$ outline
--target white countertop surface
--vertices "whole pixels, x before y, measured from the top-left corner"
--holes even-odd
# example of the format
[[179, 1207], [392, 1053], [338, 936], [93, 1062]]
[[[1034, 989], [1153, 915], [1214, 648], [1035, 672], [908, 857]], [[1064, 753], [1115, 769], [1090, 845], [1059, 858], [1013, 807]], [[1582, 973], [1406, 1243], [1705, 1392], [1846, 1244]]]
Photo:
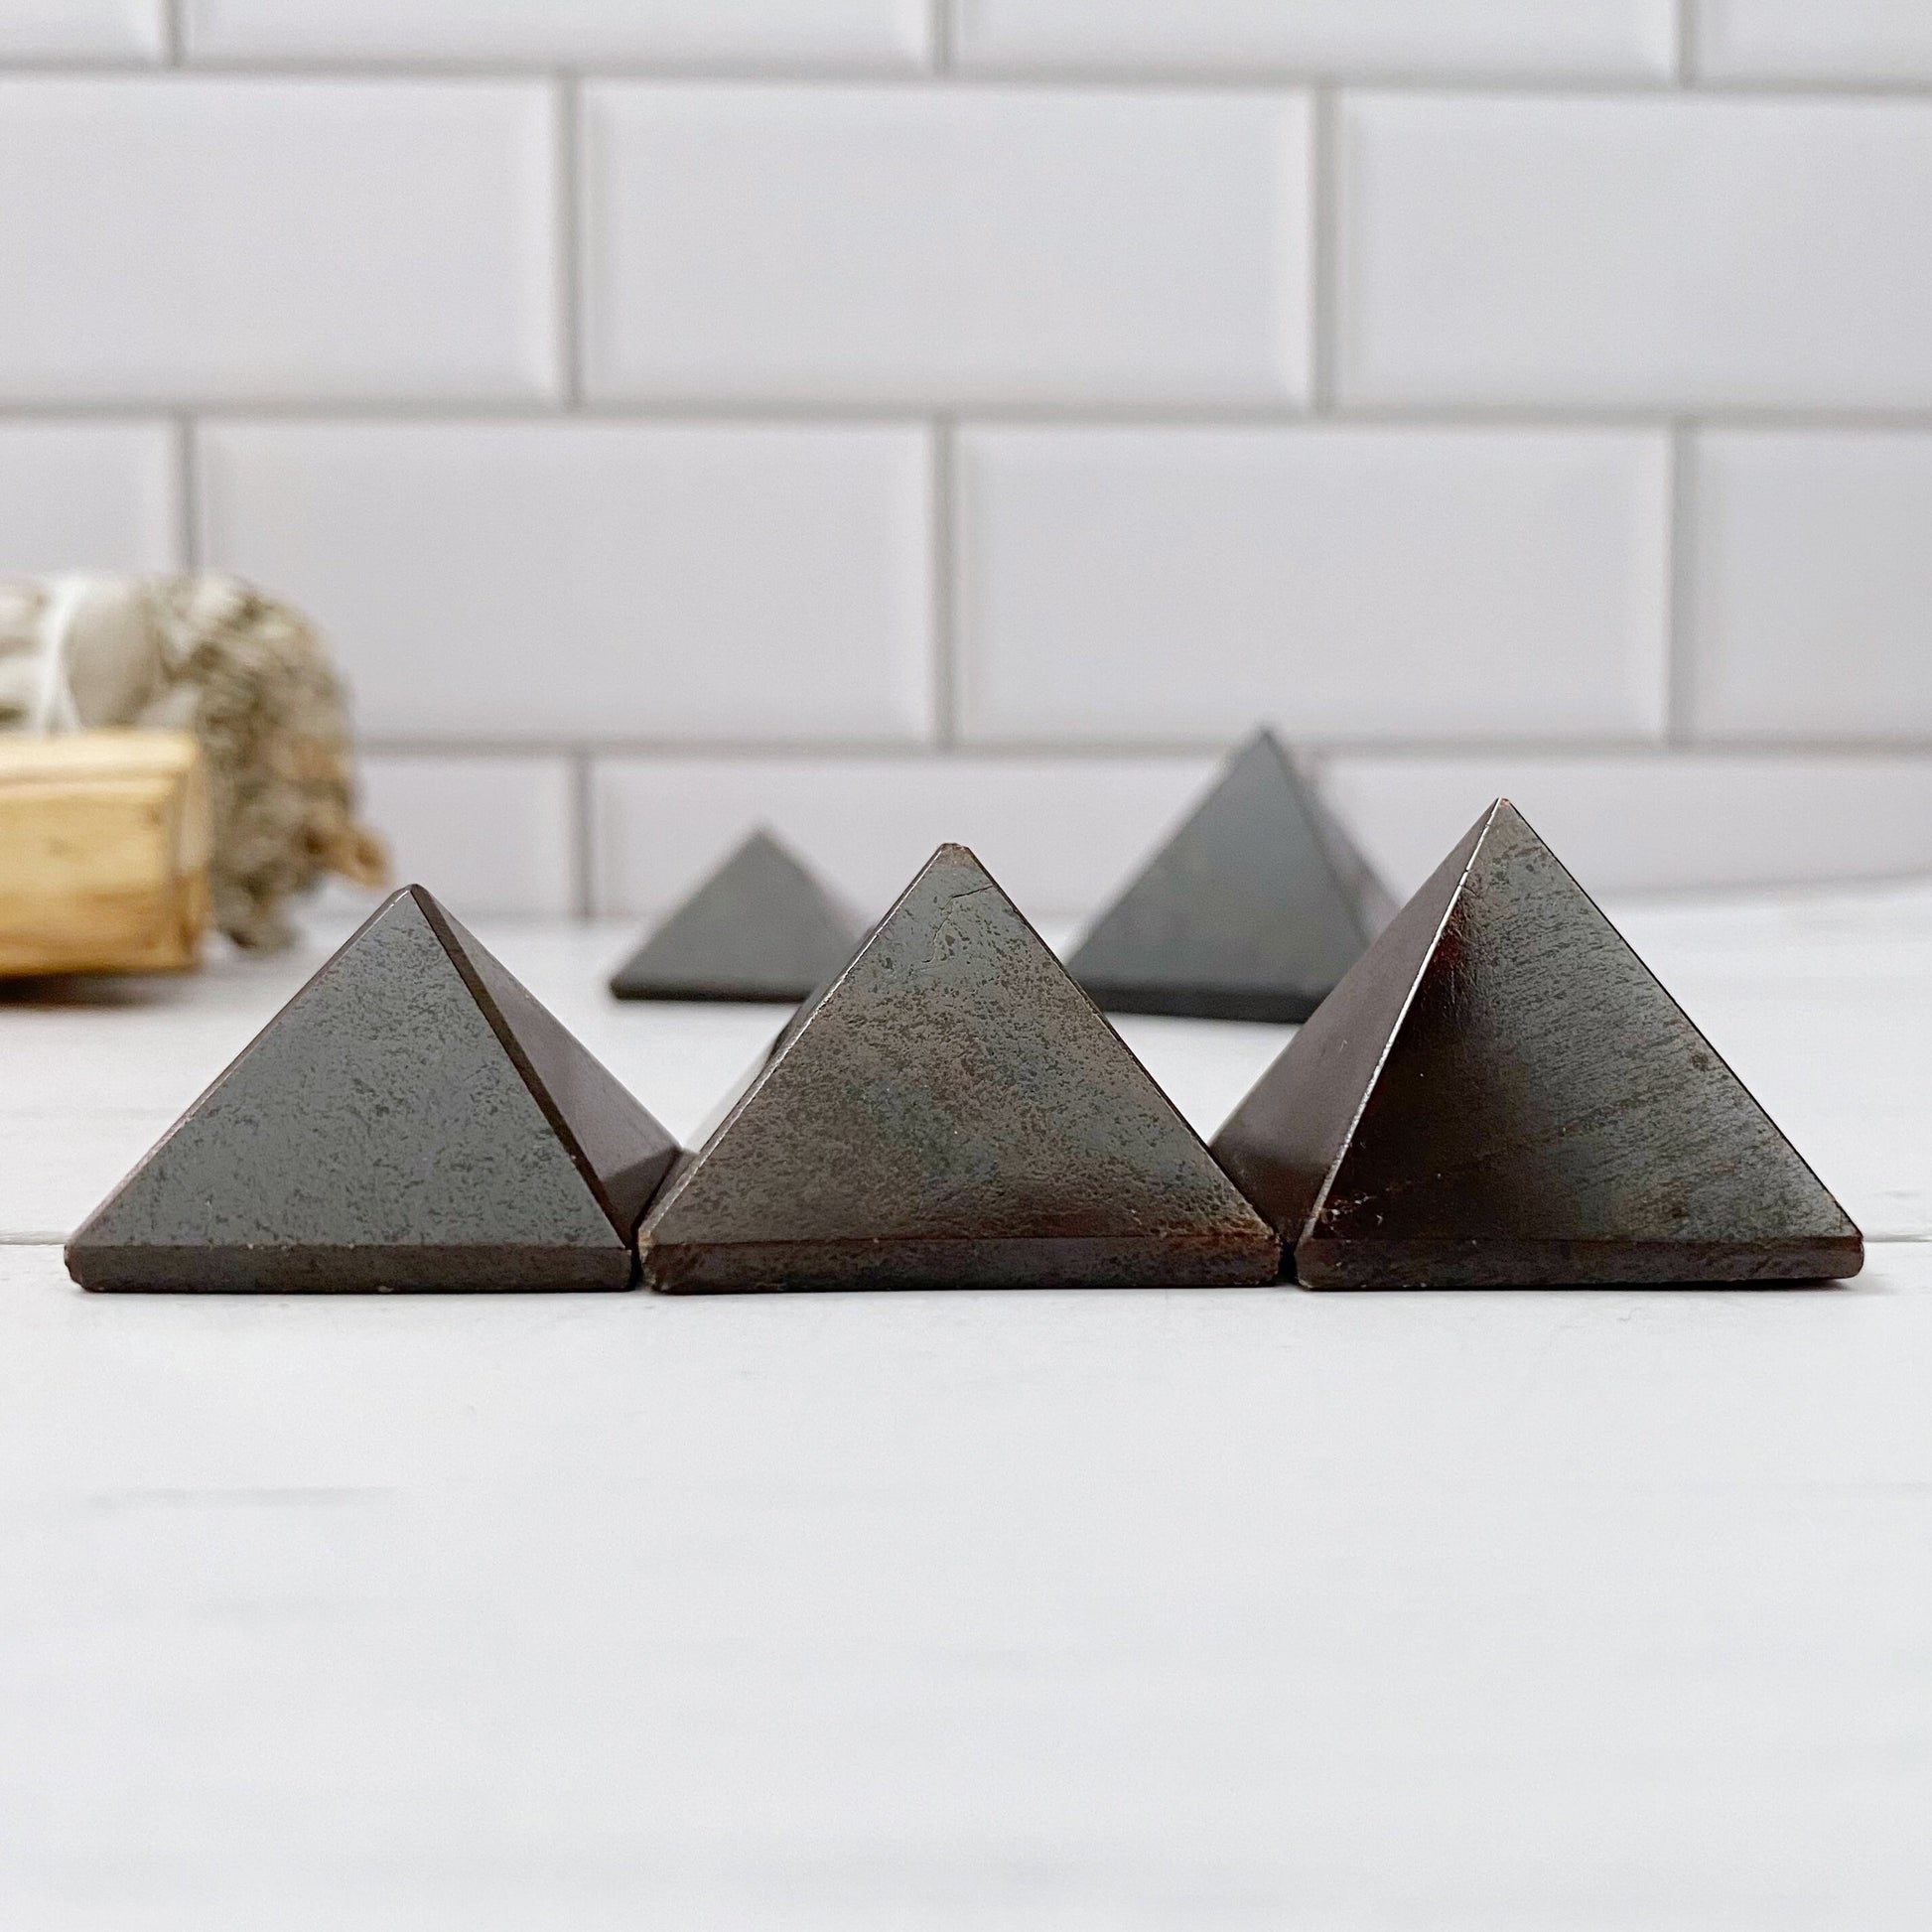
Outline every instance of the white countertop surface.
[[[109, 1298], [71, 1288], [56, 1244], [273, 1011], [324, 950], [53, 1004], [0, 996], [0, 1923], [11, 1932], [613, 1932], [648, 1928], [1297, 1929], [1359, 1932], [1883, 1932], [1932, 1924], [1932, 888], [1611, 910], [1868, 1233], [1866, 1274], [1843, 1288], [1314, 1296], [1295, 1290], [706, 1298]], [[783, 1017], [771, 1009], [618, 1007], [601, 986], [628, 931], [477, 924], [481, 934], [667, 1122], [687, 1134]], [[1129, 1020], [1121, 1028], [1197, 1126], [1210, 1133], [1287, 1035], [1274, 1028]]]

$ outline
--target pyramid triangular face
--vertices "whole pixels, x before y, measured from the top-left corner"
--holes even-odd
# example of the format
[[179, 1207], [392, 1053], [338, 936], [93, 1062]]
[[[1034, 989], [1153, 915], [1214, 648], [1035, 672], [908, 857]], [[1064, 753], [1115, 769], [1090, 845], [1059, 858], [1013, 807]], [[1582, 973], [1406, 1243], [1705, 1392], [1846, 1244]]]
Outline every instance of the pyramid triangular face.
[[1500, 800], [1445, 862], [1237, 1109], [1213, 1144], [1217, 1157], [1291, 1245], [1296, 1275], [1309, 1287], [1443, 1287], [1820, 1279], [1857, 1273], [1862, 1239], [1842, 1208], [1619, 934], [1511, 805]]
[[460, 923], [425, 894], [422, 905], [537, 1098], [626, 1243], [677, 1154], [671, 1137], [625, 1087]]
[[766, 832], [757, 831], [649, 935], [610, 982], [615, 996], [635, 999], [797, 1002], [845, 963], [863, 934], [862, 922], [809, 873], [803, 864]]
[[677, 1153], [671, 1138], [559, 1024], [419, 887], [397, 892], [287, 1005], [70, 1240], [69, 1270], [86, 1288], [317, 1291], [623, 1288], [631, 1281], [630, 1231]]
[[840, 975], [790, 1029], [701, 1152], [667, 1185], [639, 1231], [645, 1282], [670, 1291], [909, 1286], [1099, 1286], [1261, 1282], [1275, 1277], [1280, 1245], [1213, 1163], [1204, 1147], [968, 850], [943, 846]]
[[1273, 736], [1263, 731], [1236, 756], [1210, 792], [1084, 937], [1068, 968], [1100, 1005], [1114, 1011], [1283, 1022], [1304, 1021], [1366, 948], [1393, 908], [1371, 871]]

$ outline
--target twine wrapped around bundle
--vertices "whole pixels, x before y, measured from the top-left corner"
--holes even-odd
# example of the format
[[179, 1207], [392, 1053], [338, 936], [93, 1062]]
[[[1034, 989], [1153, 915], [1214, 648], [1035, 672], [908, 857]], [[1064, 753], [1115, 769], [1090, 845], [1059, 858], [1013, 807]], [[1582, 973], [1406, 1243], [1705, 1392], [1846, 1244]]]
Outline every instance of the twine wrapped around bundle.
[[283, 905], [331, 871], [364, 887], [383, 884], [385, 861], [380, 842], [354, 819], [350, 753], [342, 688], [313, 628], [299, 613], [230, 576], [204, 574], [143, 579], [81, 576], [0, 582], [0, 730], [55, 731], [114, 725], [194, 731], [207, 757], [214, 835], [210, 882], [214, 920], [238, 945], [270, 950], [290, 941]]

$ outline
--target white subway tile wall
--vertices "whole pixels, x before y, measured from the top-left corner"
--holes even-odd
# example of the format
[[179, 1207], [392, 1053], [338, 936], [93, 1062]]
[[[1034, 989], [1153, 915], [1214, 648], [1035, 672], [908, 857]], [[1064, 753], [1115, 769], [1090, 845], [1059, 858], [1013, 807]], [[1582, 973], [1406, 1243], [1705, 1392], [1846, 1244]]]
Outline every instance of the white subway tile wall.
[[[1932, 759], [1896, 756], [1856, 759], [1701, 753], [1670, 757], [1648, 754], [1574, 757], [1528, 753], [1441, 756], [1343, 755], [1324, 763], [1328, 792], [1390, 884], [1407, 894], [1421, 884], [1495, 796], [1509, 796], [1589, 889], [1613, 894], [1831, 882], [1850, 876], [1887, 878], [1932, 872]], [[1860, 850], [1848, 861], [1845, 838], [1856, 827]]]
[[554, 393], [557, 377], [554, 215], [555, 104], [543, 86], [513, 81], [343, 81], [170, 76], [0, 80], [0, 258], [12, 265], [16, 295], [0, 306], [0, 401], [109, 400], [536, 398]]
[[166, 48], [165, 0], [0, 0], [0, 60], [125, 59], [157, 60]]
[[1113, 894], [1212, 777], [1213, 759], [1201, 757], [1074, 759], [1042, 758], [600, 758], [592, 768], [598, 903], [615, 911], [648, 910], [678, 899], [759, 824], [777, 825], [792, 845], [869, 917], [881, 915], [938, 843], [953, 839], [970, 844], [1025, 909], [1040, 917], [1062, 919]]
[[378, 738], [547, 740], [926, 740], [931, 725], [929, 434], [914, 425], [643, 424], [556, 420], [488, 423], [211, 422], [199, 433], [203, 548], [207, 556], [292, 596], [338, 640], [364, 731]]
[[958, 486], [961, 724], [967, 739], [1225, 742], [1259, 720], [1324, 739], [1482, 737], [1661, 738], [1666, 721], [1667, 438], [1653, 430], [1293, 427], [962, 430]]
[[393, 869], [402, 879], [426, 881], [453, 905], [475, 914], [524, 913], [563, 916], [582, 910], [583, 887], [577, 860], [578, 767], [572, 759], [555, 756], [419, 757], [376, 751], [365, 756], [361, 772], [366, 815], [385, 834]]
[[1209, 69], [1446, 76], [1472, 74], [1669, 77], [1675, 59], [1677, 32], [1673, 0], [959, 0], [956, 44], [962, 64], [973, 66], [1166, 69], [1193, 66]]
[[1310, 129], [1302, 95], [689, 83], [591, 87], [584, 98], [586, 381], [593, 396], [646, 399], [981, 404], [1092, 402], [1289, 403], [1307, 393]]
[[1695, 517], [1690, 716], [1703, 738], [1932, 741], [1932, 434], [1734, 430], [1711, 432], [1699, 443], [1686, 483]]
[[927, 0], [185, 0], [185, 36], [190, 56], [213, 59], [280, 59], [594, 63], [688, 63], [784, 61], [855, 64], [889, 69], [920, 67], [927, 57], [932, 12]]
[[161, 422], [159, 421], [0, 422], [0, 532], [4, 532], [6, 572], [39, 574], [92, 569], [142, 573], [169, 569], [175, 560], [180, 532], [178, 439], [171, 425]]
[[370, 801], [403, 866], [477, 912], [643, 911], [673, 898], [756, 820], [774, 822], [859, 899], [881, 904], [939, 837], [964, 836], [1049, 921], [1091, 910], [1205, 780], [1219, 748], [1264, 719], [1302, 743], [1394, 880], [1412, 886], [1496, 789], [1511, 789], [1589, 883], [1614, 892], [1932, 870], [1932, 12], [1908, 0], [0, 0], [0, 570], [234, 568], [314, 611], [352, 678]]
[[1825, 78], [1876, 82], [1932, 78], [1932, 10], [1921, 0], [1707, 0], [1700, 25], [1698, 54], [1701, 70], [1714, 76], [1785, 79]]
[[1587, 98], [1369, 94], [1346, 99], [1338, 109], [1338, 382], [1346, 401], [1385, 406], [1474, 403], [1530, 408], [1932, 407], [1932, 103], [1918, 100], [1726, 98], [1687, 93]]

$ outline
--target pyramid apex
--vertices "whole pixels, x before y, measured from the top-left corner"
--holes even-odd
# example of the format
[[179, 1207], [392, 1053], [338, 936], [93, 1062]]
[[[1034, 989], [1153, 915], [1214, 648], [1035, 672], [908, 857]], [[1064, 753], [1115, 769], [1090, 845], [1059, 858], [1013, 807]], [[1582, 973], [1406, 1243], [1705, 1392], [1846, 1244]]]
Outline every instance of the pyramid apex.
[[1523, 835], [1547, 852], [1549, 847], [1507, 796], [1498, 795], [1473, 819], [1456, 850], [1465, 850], [1467, 869], [1476, 867], [1490, 850], [1492, 835], [1501, 832]]
[[960, 842], [947, 841], [937, 846], [927, 863], [927, 869], [939, 864], [963, 864], [982, 872], [986, 870], [970, 847]]
[[1485, 810], [1478, 822], [1485, 831], [1501, 827], [1507, 827], [1521, 831], [1541, 845], [1547, 845], [1516, 803], [1506, 795], [1497, 795]]
[[927, 884], [951, 878], [969, 880], [974, 887], [991, 886], [997, 891], [1003, 891], [971, 848], [960, 842], [946, 841], [937, 846], [896, 900], [886, 916], [888, 920]]

